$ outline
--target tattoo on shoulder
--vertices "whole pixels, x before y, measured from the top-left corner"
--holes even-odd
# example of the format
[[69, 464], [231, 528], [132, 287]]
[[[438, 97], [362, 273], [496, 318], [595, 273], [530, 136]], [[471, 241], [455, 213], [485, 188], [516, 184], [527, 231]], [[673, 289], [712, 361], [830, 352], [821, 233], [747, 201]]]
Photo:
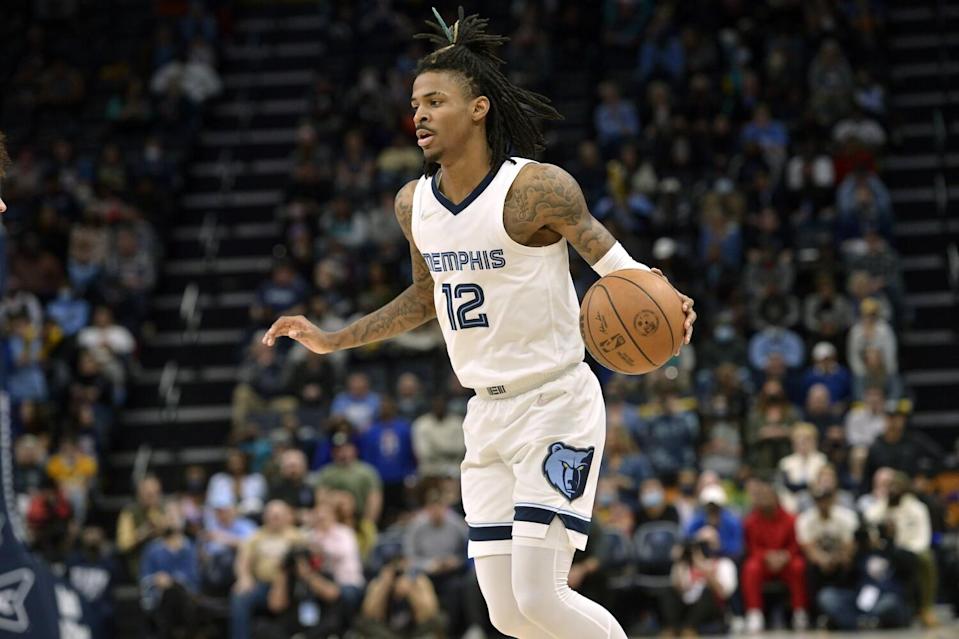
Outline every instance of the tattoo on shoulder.
[[582, 191], [575, 179], [568, 173], [557, 166], [545, 164], [532, 166], [521, 173], [510, 192], [504, 207], [504, 217], [510, 236], [528, 238], [541, 229], [546, 228], [562, 235], [591, 264], [595, 263], [615, 241], [606, 229], [590, 214]]
[[559, 167], [547, 165], [533, 165], [521, 173], [505, 204], [505, 214], [510, 222], [536, 224], [540, 227], [578, 224], [588, 213], [586, 204], [580, 188], [573, 177]]
[[409, 238], [411, 237], [411, 226], [413, 197], [416, 185], [416, 181], [411, 181], [402, 187], [398, 192], [395, 198], [394, 205], [394, 210], [398, 221], [403, 229], [405, 235]]

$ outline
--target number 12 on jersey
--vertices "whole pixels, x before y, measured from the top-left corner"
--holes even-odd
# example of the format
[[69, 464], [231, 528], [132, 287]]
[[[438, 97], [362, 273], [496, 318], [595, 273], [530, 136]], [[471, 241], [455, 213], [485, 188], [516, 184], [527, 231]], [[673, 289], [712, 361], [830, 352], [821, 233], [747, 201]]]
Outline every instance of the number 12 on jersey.
[[[442, 291], [446, 299], [446, 309], [452, 330], [472, 328], [489, 326], [487, 315], [483, 312], [471, 317], [466, 317], [468, 313], [481, 307], [485, 300], [483, 289], [476, 283], [462, 283], [455, 286], [445, 283], [442, 287]], [[467, 298], [458, 304], [453, 300], [459, 300]]]

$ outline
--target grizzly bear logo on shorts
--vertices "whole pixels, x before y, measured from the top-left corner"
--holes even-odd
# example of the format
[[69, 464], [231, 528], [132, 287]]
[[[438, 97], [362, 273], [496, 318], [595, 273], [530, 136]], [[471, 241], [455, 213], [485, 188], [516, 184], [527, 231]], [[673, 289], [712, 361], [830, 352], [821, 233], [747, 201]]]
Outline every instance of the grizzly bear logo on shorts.
[[548, 453], [543, 462], [543, 472], [550, 484], [571, 502], [581, 496], [584, 492], [591, 463], [593, 459], [594, 447], [583, 449], [568, 446], [561, 442], [555, 442], [548, 447]]

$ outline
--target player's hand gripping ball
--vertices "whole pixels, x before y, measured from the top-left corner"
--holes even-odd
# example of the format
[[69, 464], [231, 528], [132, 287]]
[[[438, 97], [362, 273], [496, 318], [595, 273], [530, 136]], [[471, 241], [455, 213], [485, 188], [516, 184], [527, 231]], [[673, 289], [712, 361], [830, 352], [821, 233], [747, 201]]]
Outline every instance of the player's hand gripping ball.
[[[680, 294], [660, 273], [636, 269], [626, 269], [607, 274], [596, 282], [587, 292], [582, 302], [580, 312], [580, 328], [587, 350], [602, 365], [616, 372], [634, 375], [647, 373], [660, 367], [676, 354], [691, 332], [696, 313], [692, 310], [692, 300]], [[683, 310], [686, 304], [689, 315]]]

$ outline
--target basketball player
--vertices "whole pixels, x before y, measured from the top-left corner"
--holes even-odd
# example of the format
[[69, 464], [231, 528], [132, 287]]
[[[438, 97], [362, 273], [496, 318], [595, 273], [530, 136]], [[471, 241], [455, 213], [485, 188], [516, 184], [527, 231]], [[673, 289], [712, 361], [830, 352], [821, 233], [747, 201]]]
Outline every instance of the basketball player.
[[[543, 146], [539, 119], [560, 117], [544, 97], [512, 85], [500, 70], [495, 51], [506, 39], [485, 32], [486, 20], [461, 13], [450, 29], [437, 14], [436, 34], [420, 34], [439, 48], [419, 62], [411, 100], [418, 141], [425, 158], [425, 175], [401, 188], [395, 200], [395, 214], [410, 244], [414, 283], [386, 306], [333, 333], [322, 332], [302, 316], [279, 318], [263, 337], [269, 346], [281, 335], [295, 339], [315, 353], [326, 353], [392, 337], [438, 317], [454, 370], [463, 385], [475, 389], [464, 424], [467, 451], [462, 466], [462, 494], [470, 534], [469, 549], [493, 624], [504, 634], [525, 639], [626, 639], [623, 629], [606, 609], [569, 589], [567, 578], [575, 550], [585, 547], [604, 443], [605, 415], [600, 385], [584, 361], [584, 345], [578, 329], [579, 305], [569, 272], [567, 242], [601, 275], [624, 268], [642, 268], [589, 212], [576, 180], [558, 167], [525, 160]], [[686, 316], [684, 341], [688, 344], [696, 316], [691, 298], [682, 296]]]

